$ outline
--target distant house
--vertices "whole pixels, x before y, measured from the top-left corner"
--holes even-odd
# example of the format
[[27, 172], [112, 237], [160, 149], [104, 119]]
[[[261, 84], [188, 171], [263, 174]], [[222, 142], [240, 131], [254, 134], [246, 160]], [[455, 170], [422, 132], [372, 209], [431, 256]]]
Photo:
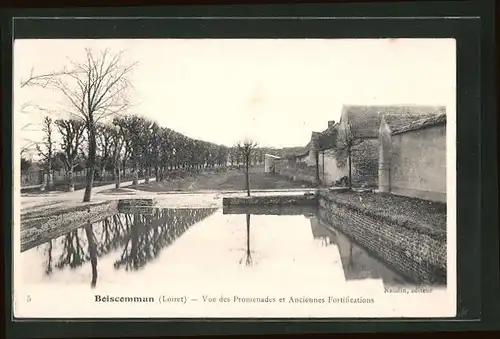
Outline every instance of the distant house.
[[[315, 178], [319, 173], [319, 181], [326, 185], [330, 185], [335, 181], [346, 175], [345, 170], [340, 168], [337, 163], [335, 156], [335, 147], [337, 142], [338, 124], [334, 120], [328, 122], [328, 127], [321, 132], [312, 132], [309, 143], [302, 148], [297, 148], [283, 156], [280, 162], [286, 162], [285, 167], [294, 169], [299, 174], [305, 175], [310, 178]], [[316, 153], [318, 157], [319, 170], [316, 172]]]
[[343, 150], [344, 156], [348, 158], [348, 149], [350, 149], [352, 166], [353, 182], [359, 184], [363, 183], [369, 186], [377, 186], [379, 177], [378, 173], [379, 163], [379, 132], [383, 116], [386, 117], [386, 123], [395, 127], [407, 125], [413, 121], [421, 119], [425, 117], [435, 116], [445, 112], [445, 108], [441, 106], [403, 105], [387, 105], [383, 106], [377, 105], [344, 105], [341, 116], [338, 129], [338, 149]]
[[446, 113], [439, 110], [439, 114], [423, 116], [419, 119], [401, 118], [390, 116], [384, 116], [379, 127], [379, 137], [380, 141], [379, 156], [379, 192], [386, 192], [436, 201], [446, 202]]
[[274, 155], [269, 154], [265, 154], [264, 157], [264, 167], [265, 173], [275, 173], [275, 160], [279, 159], [279, 157]]
[[321, 182], [326, 185], [332, 185], [333, 183], [346, 175], [346, 169], [339, 165], [336, 155], [336, 150], [338, 134], [339, 124], [332, 120], [328, 122], [328, 128], [319, 134], [318, 139], [319, 165]]

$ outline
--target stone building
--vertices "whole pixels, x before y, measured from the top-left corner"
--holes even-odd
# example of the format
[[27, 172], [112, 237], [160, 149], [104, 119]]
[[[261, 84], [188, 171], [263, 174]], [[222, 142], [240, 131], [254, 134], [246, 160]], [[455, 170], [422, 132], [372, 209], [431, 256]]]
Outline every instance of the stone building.
[[387, 105], [383, 106], [371, 105], [345, 105], [342, 110], [342, 114], [339, 123], [337, 148], [343, 151], [336, 154], [343, 153], [347, 159], [336, 159], [343, 163], [348, 162], [350, 152], [353, 184], [358, 185], [362, 185], [374, 187], [378, 187], [379, 173], [379, 148], [380, 138], [379, 134], [382, 118], [387, 117], [386, 121], [395, 127], [408, 125], [412, 122], [427, 117], [431, 117], [445, 112], [445, 108], [441, 106], [407, 105]]
[[379, 191], [437, 201], [446, 202], [446, 113], [441, 113], [437, 115], [425, 117], [405, 124], [403, 119], [398, 119], [391, 116], [383, 116], [380, 127], [379, 170]]
[[275, 173], [275, 160], [278, 159], [279, 159], [279, 157], [274, 155], [269, 154], [265, 154], [264, 157], [264, 172], [267, 173]]

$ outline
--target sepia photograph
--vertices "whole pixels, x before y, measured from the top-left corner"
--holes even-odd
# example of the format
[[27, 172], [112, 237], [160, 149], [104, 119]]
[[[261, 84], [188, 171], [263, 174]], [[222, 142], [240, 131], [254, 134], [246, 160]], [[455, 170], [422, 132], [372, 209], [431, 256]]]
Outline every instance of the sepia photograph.
[[455, 39], [129, 39], [16, 39], [13, 44], [13, 292], [14, 317], [23, 318], [383, 318], [455, 317], [457, 308], [456, 239], [456, 49]]

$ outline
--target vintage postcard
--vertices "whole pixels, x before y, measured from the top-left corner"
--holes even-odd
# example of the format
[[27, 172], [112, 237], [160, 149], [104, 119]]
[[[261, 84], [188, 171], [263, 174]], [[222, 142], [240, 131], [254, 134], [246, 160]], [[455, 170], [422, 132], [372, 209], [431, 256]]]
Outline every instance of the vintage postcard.
[[13, 219], [13, 295], [14, 317], [25, 318], [354, 318], [451, 317], [456, 316], [456, 48], [454, 39], [49, 39], [41, 40], [19, 39], [14, 41]]

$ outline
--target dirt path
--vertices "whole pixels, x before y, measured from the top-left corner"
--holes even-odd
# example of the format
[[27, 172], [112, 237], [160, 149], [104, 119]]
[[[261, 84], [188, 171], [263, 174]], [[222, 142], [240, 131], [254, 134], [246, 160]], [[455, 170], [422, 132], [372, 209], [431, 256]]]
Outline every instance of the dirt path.
[[[48, 208], [49, 206], [53, 209], [57, 208], [63, 205], [66, 207], [73, 205], [81, 205], [82, 203], [84, 192], [84, 188], [73, 192], [49, 192], [42, 194], [38, 193], [32, 195], [28, 193], [26, 194], [21, 194], [20, 201], [22, 212], [30, 211], [35, 209]], [[111, 184], [95, 187], [92, 188], [92, 202], [104, 200], [98, 196], [98, 193], [115, 188], [115, 184]], [[128, 181], [126, 182], [122, 182], [122, 187], [131, 185], [133, 181]], [[142, 183], [145, 179], [141, 179], [138, 183]], [[154, 182], [154, 177], [150, 181]]]

